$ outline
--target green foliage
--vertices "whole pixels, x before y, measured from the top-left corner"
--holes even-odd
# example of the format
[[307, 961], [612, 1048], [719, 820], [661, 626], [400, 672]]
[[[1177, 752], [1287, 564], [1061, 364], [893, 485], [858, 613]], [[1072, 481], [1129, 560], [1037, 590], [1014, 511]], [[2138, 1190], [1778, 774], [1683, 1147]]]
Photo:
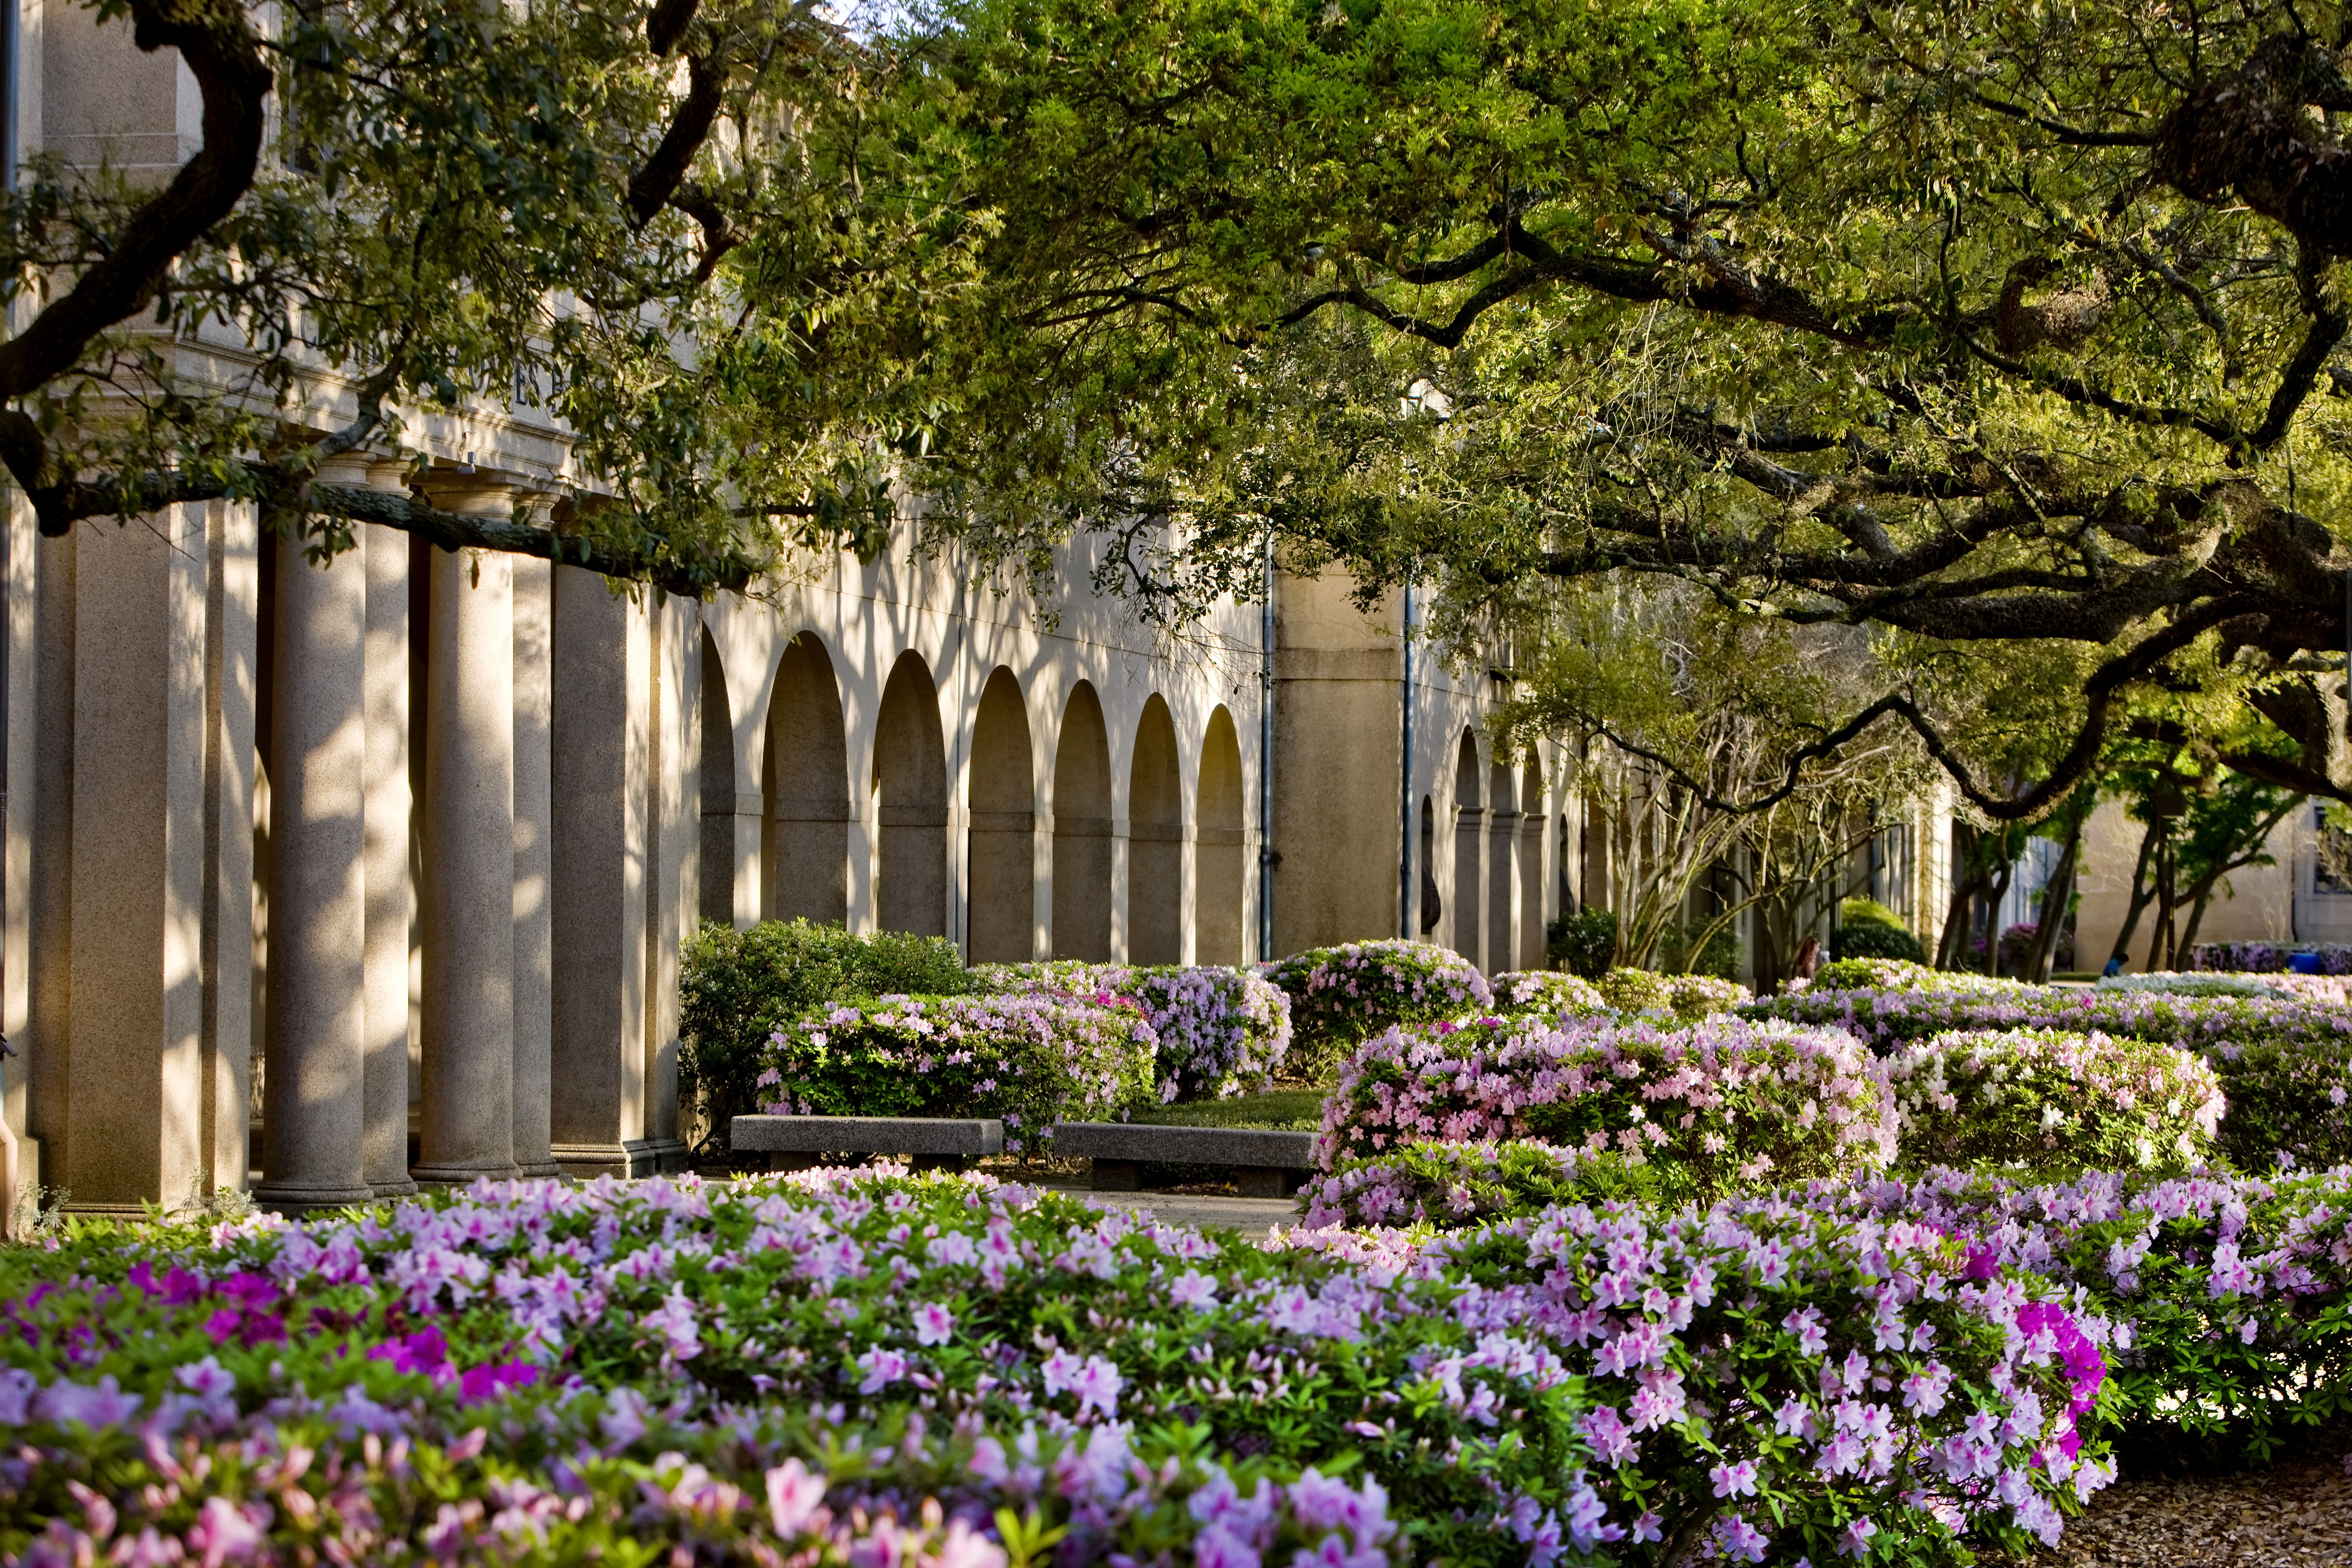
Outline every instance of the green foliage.
[[1163, 1105], [1135, 1112], [1132, 1120], [1141, 1124], [1249, 1128], [1285, 1131], [1315, 1131], [1319, 1128], [1325, 1092], [1318, 1088], [1276, 1089], [1187, 1104]]
[[1618, 932], [1617, 916], [1606, 908], [1591, 905], [1556, 915], [1547, 925], [1547, 963], [1553, 969], [1565, 971], [1586, 979], [1596, 979], [1606, 973], [1614, 961]]
[[755, 1082], [771, 1035], [793, 1018], [837, 999], [895, 994], [949, 994], [979, 989], [954, 946], [942, 939], [887, 932], [861, 937], [836, 924], [765, 921], [740, 931], [722, 922], [707, 922], [685, 942], [680, 958], [680, 1100], [699, 1113], [704, 1148], [727, 1149], [730, 1117], [754, 1110]]
[[2251, 1030], [2247, 1036], [2217, 1043], [2206, 1050], [2228, 1105], [2218, 1132], [2221, 1150], [2232, 1163], [2252, 1173], [2266, 1173], [2286, 1163], [2306, 1169], [2325, 1169], [2352, 1163], [2352, 1033], [2335, 1033], [2297, 1039], [2268, 1037]]
[[1832, 947], [1834, 959], [1889, 959], [1925, 964], [1927, 955], [1919, 941], [1892, 910], [1881, 902], [1866, 898], [1848, 898], [1840, 902], [1838, 923], [1833, 927]]
[[1474, 1016], [1494, 1005], [1490, 986], [1473, 964], [1449, 950], [1428, 943], [1381, 941], [1303, 951], [1266, 967], [1265, 974], [1288, 995], [1293, 1036], [1287, 1065], [1289, 1071], [1311, 1079], [1330, 1073], [1360, 1042], [1391, 1027]]
[[1748, 992], [1738, 984], [1706, 974], [1662, 974], [1640, 969], [1618, 968], [1610, 971], [1597, 982], [1600, 994], [1607, 1007], [1621, 1013], [1660, 1012], [1686, 1022], [1728, 1010], [1748, 1000]]
[[1533, 1139], [1472, 1142], [1418, 1141], [1370, 1157], [1349, 1160], [1314, 1180], [1301, 1194], [1308, 1226], [1391, 1227], [1445, 1231], [1539, 1216], [1557, 1205], [1677, 1204], [1696, 1196], [1697, 1185], [1686, 1169], [1675, 1162], [1634, 1159], [1617, 1152], [1565, 1148]]

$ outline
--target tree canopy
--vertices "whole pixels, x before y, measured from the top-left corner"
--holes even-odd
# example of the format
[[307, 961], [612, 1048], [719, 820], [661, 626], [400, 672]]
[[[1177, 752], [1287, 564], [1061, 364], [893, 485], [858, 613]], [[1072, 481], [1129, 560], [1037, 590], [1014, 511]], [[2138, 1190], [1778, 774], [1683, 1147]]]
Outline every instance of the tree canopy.
[[2342, 678], [2347, 420], [2340, 258], [2352, 251], [2352, 168], [2332, 119], [2352, 103], [2338, 61], [2352, 23], [2341, 5], [1736, 4], [1670, 0], [1570, 7], [1528, 0], [1175, 0], [1106, 8], [1077, 0], [947, 0], [924, 22], [928, 91], [947, 101], [966, 186], [995, 216], [975, 305], [936, 350], [960, 392], [934, 468], [992, 500], [974, 529], [1167, 522], [1173, 539], [1130, 571], [1134, 585], [1181, 596], [1183, 568], [1213, 589], [1271, 526], [1298, 562], [1340, 561], [1374, 591], [1406, 575], [1441, 576], [1457, 595], [1505, 605], [1539, 582], [1626, 573], [1680, 581], [1741, 614], [1891, 627], [1932, 648], [2050, 641], [2084, 652], [2057, 754], [2013, 789], [1963, 757], [1903, 671], [1848, 721], [1910, 723], [1981, 811], [2009, 818], [2046, 814], [2089, 772], [2136, 691], [2192, 683], [2252, 704], [2294, 739], [2293, 754], [2231, 756], [2249, 776], [2341, 797], [2352, 789]]

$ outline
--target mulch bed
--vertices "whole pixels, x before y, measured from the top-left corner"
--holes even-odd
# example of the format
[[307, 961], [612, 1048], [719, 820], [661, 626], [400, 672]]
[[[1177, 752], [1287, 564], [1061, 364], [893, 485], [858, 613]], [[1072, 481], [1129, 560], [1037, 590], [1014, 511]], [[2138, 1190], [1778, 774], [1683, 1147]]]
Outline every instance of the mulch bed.
[[2346, 1474], [2340, 1441], [2313, 1442], [2303, 1458], [2287, 1458], [2268, 1468], [2228, 1475], [2122, 1479], [2096, 1496], [2084, 1514], [2068, 1523], [2060, 1545], [2033, 1558], [2034, 1564], [2078, 1568], [2269, 1568], [2273, 1565], [2352, 1565], [2352, 1477]]

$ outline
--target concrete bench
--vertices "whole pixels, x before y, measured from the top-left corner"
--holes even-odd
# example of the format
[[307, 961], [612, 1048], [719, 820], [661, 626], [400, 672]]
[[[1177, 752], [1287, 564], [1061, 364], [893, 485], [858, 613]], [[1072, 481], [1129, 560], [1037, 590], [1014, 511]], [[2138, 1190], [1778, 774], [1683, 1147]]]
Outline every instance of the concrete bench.
[[961, 1169], [978, 1157], [1003, 1152], [1003, 1127], [999, 1120], [779, 1115], [742, 1115], [731, 1119], [730, 1144], [733, 1151], [772, 1153], [772, 1166], [783, 1169], [808, 1168], [828, 1154], [908, 1155], [916, 1169]]
[[1098, 1191], [1139, 1191], [1143, 1166], [1153, 1163], [1227, 1167], [1238, 1193], [1243, 1196], [1284, 1197], [1297, 1190], [1312, 1169], [1315, 1134], [1300, 1131], [1126, 1123], [1077, 1122], [1056, 1125], [1052, 1148], [1057, 1156], [1088, 1158], [1092, 1163], [1092, 1186]]

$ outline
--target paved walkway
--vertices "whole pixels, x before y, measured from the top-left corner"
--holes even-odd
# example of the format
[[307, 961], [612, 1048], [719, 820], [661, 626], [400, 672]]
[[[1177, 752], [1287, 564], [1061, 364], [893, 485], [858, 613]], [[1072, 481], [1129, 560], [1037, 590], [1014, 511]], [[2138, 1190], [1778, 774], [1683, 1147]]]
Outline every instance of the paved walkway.
[[1299, 1210], [1296, 1200], [1181, 1194], [1150, 1192], [1097, 1193], [1079, 1182], [1050, 1181], [1037, 1184], [1054, 1186], [1097, 1206], [1148, 1210], [1163, 1222], [1201, 1227], [1231, 1226], [1255, 1237], [1276, 1226], [1287, 1227], [1299, 1222]]

